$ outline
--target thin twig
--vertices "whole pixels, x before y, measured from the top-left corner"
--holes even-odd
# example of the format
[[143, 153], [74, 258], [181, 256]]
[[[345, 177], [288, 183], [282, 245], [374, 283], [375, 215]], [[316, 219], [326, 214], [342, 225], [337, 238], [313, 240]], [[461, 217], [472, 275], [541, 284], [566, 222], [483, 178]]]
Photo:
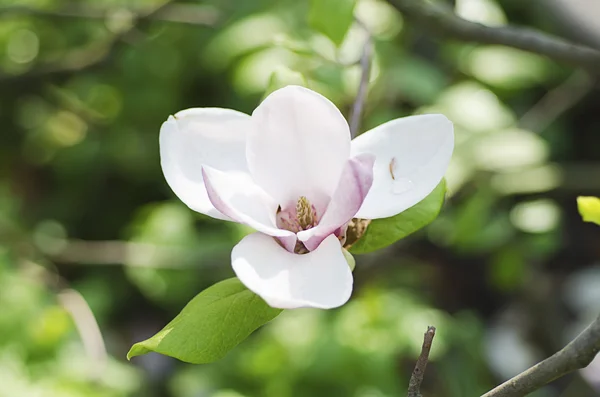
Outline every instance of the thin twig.
[[367, 97], [372, 59], [373, 47], [372, 37], [370, 33], [366, 28], [366, 27], [359, 22], [367, 34], [367, 35], [360, 60], [361, 76], [357, 93], [351, 112], [349, 125], [352, 138], [356, 136], [360, 127], [363, 109]]
[[422, 347], [421, 353], [418, 359], [409, 382], [408, 397], [421, 397], [420, 388], [425, 373], [426, 367], [428, 363], [429, 355], [431, 349], [434, 336], [435, 336], [436, 328], [430, 325], [424, 335], [424, 341]]
[[103, 337], [97, 320], [90, 306], [81, 293], [70, 287], [69, 282], [56, 271], [52, 271], [46, 266], [23, 258], [20, 262], [21, 270], [26, 277], [30, 277], [41, 281], [52, 290], [56, 291], [58, 302], [71, 317], [79, 335], [87, 356], [90, 367], [90, 371], [89, 375], [92, 379], [97, 380], [101, 379], [105, 372], [108, 361], [108, 355]]
[[101, 331], [97, 321], [89, 305], [83, 296], [77, 291], [73, 289], [67, 288], [58, 293], [58, 299], [60, 303], [71, 316], [80, 336], [85, 350], [92, 367], [91, 377], [99, 380], [104, 373], [108, 360], [108, 356]]
[[564, 39], [546, 34], [532, 29], [510, 26], [492, 27], [469, 21], [459, 17], [443, 7], [423, 0], [390, 0], [390, 3], [411, 21], [427, 32], [432, 31], [442, 36], [475, 43], [504, 45], [546, 56], [552, 59], [588, 69], [592, 73], [598, 74], [600, 70], [600, 51], [586, 46], [572, 43]]
[[550, 382], [576, 370], [587, 367], [593, 360], [600, 351], [600, 316], [591, 324], [577, 337], [561, 350], [552, 356], [483, 395], [482, 397], [521, 397], [539, 389]]
[[519, 127], [537, 132], [542, 132], [551, 124], [565, 112], [576, 104], [589, 92], [595, 87], [595, 81], [588, 73], [581, 71], [576, 71], [571, 75], [565, 81], [546, 93], [536, 104], [523, 115], [519, 121]]

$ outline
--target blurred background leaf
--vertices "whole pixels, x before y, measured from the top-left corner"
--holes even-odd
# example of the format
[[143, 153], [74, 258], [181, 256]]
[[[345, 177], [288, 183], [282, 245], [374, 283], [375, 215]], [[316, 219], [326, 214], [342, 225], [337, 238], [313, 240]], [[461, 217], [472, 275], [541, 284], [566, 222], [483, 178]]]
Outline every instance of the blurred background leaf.
[[[557, 350], [598, 313], [600, 282], [600, 227], [580, 220], [576, 196], [600, 196], [598, 88], [596, 79], [545, 58], [500, 46], [475, 46], [430, 35], [383, 0], [333, 0], [309, 2], [288, 0], [120, 1], [0, 0], [0, 349], [0, 397], [200, 397], [396, 396], [404, 394], [427, 324], [439, 328], [422, 393], [452, 397], [475, 396]], [[126, 362], [128, 347], [160, 331], [200, 291], [231, 276], [230, 249], [248, 232], [247, 228], [195, 214], [177, 200], [163, 179], [158, 152], [158, 130], [167, 116], [188, 107], [225, 107], [251, 113], [281, 69], [301, 74], [309, 87], [327, 96], [348, 116], [362, 74], [358, 64], [367, 35], [356, 19], [372, 34], [374, 53], [362, 126], [363, 132], [395, 117], [440, 111], [455, 123], [456, 149], [446, 177], [447, 198], [439, 217], [422, 231], [377, 252], [356, 256], [355, 289], [350, 303], [333, 311], [303, 310], [285, 312], [214, 364], [194, 366], [152, 353]], [[541, 4], [510, 0], [440, 0], [466, 19], [497, 27], [509, 22], [584, 42], [597, 42], [597, 26], [570, 19], [578, 10], [593, 20], [600, 19], [590, 2], [554, 0]], [[600, 396], [600, 360], [538, 392], [538, 396], [585, 397]], [[333, 5], [339, 9], [315, 13], [315, 8]]]
[[308, 20], [311, 27], [315, 30], [322, 33], [330, 39], [338, 46], [341, 45], [350, 27], [354, 21], [354, 11], [356, 0], [311, 0]]

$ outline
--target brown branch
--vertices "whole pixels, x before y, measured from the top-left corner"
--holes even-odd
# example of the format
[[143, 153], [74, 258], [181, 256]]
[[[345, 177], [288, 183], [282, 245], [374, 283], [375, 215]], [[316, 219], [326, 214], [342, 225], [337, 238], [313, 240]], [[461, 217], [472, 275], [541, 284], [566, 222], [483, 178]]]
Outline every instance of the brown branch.
[[571, 372], [587, 367], [600, 351], [600, 316], [591, 324], [578, 336], [561, 350], [549, 358], [541, 362], [490, 391], [481, 397], [521, 397], [539, 389], [550, 382], [563, 376]]
[[373, 50], [373, 43], [371, 34], [366, 27], [359, 21], [358, 23], [362, 26], [365, 31], [367, 36], [363, 48], [362, 54], [360, 60], [361, 76], [357, 93], [351, 112], [349, 125], [350, 127], [351, 137], [354, 138], [358, 133], [360, 126], [364, 104], [366, 101], [370, 76]]
[[412, 22], [418, 25], [423, 30], [436, 32], [440, 36], [476, 43], [504, 45], [546, 56], [552, 59], [588, 69], [593, 73], [600, 73], [600, 51], [586, 46], [572, 43], [564, 39], [526, 28], [512, 26], [492, 27], [469, 21], [459, 17], [453, 13], [438, 5], [432, 4], [424, 0], [390, 0], [391, 4], [402, 13]]
[[429, 355], [432, 345], [433, 339], [435, 335], [436, 328], [430, 325], [424, 335], [424, 340], [421, 353], [418, 359], [409, 382], [408, 397], [421, 397], [420, 388], [425, 373], [426, 367], [428, 363]]

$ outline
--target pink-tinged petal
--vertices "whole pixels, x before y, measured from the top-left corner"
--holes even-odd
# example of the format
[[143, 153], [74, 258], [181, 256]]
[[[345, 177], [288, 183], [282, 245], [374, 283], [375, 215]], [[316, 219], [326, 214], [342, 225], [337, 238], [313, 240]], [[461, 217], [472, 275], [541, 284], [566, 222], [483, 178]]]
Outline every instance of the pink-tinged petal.
[[232, 251], [232, 266], [237, 276], [246, 287], [260, 296], [272, 307], [287, 309], [310, 307], [325, 309], [335, 308], [346, 303], [351, 294], [353, 282], [351, 271], [342, 252], [340, 244], [336, 237], [332, 235], [325, 239], [315, 251], [302, 255], [294, 254], [285, 250], [270, 237], [260, 233], [254, 233], [244, 238]]
[[285, 248], [292, 252], [296, 243], [296, 235], [292, 232], [277, 228], [275, 221], [275, 216], [277, 209], [277, 204], [258, 186], [252, 180], [247, 173], [223, 172], [204, 165], [202, 171], [208, 196], [211, 202], [217, 210], [237, 222], [244, 224], [270, 236], [277, 237]]
[[298, 237], [304, 244], [307, 249], [311, 251], [315, 250], [323, 240], [348, 222], [356, 215], [369, 191], [373, 182], [373, 167], [375, 160], [375, 156], [368, 154], [362, 154], [348, 160], [341, 177], [336, 190], [319, 224], [315, 227], [298, 233]]
[[368, 219], [384, 218], [393, 216], [413, 206], [422, 200], [439, 184], [445, 173], [452, 154], [454, 143], [453, 125], [445, 116], [433, 114], [414, 116], [393, 120], [383, 124], [359, 136], [352, 141], [352, 154], [371, 153], [376, 156], [373, 184], [365, 200], [356, 217]]
[[202, 165], [208, 165], [221, 171], [235, 171], [248, 173], [246, 158], [246, 139], [248, 131], [252, 127], [251, 116], [230, 109], [208, 108], [196, 108], [184, 110], [169, 118], [162, 124], [160, 134], [160, 149], [161, 165], [167, 182], [173, 191], [187, 206], [196, 211], [220, 219], [229, 219], [214, 208], [207, 195], [202, 175]]
[[248, 166], [255, 181], [283, 207], [294, 205], [300, 196], [306, 196], [313, 204], [321, 202], [324, 208], [333, 193], [350, 153], [350, 136], [348, 124], [336, 106], [320, 94], [299, 86], [288, 86], [271, 93], [256, 109], [251, 116], [255, 126], [248, 138], [247, 147]]

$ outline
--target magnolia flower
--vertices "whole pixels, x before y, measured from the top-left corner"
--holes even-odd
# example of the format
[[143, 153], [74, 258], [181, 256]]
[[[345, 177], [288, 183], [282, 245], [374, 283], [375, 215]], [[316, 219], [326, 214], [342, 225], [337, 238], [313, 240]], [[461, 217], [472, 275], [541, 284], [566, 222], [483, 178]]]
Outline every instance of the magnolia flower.
[[273, 307], [282, 308], [316, 307], [326, 309], [340, 306], [350, 298], [354, 279], [341, 248], [348, 223], [354, 218], [375, 219], [393, 216], [413, 206], [426, 197], [442, 179], [453, 151], [453, 126], [443, 115], [412, 116], [387, 122], [351, 140], [348, 124], [336, 106], [320, 94], [299, 86], [288, 86], [272, 93], [249, 115], [234, 110], [217, 108], [194, 108], [181, 111], [163, 123], [160, 133], [161, 164], [167, 182], [177, 196], [191, 209], [215, 218], [242, 223], [257, 231], [241, 240], [232, 250], [232, 266], [239, 280]]

